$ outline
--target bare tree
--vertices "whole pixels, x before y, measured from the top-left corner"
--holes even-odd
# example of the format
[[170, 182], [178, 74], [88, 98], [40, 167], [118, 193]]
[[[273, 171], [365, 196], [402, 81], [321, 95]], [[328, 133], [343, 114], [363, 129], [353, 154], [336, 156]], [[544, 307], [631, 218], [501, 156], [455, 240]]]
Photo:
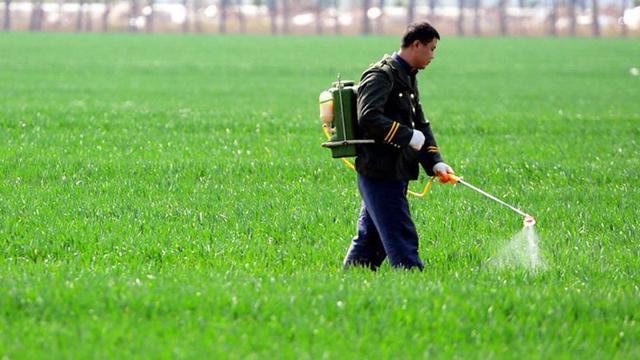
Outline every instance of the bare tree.
[[88, 11], [85, 11], [85, 22], [84, 27], [85, 31], [89, 31], [89, 32], [93, 31], [93, 21], [92, 10], [91, 12], [92, 5], [90, 3], [85, 5], [88, 9]]
[[372, 0], [363, 0], [362, 5], [362, 34], [366, 35], [370, 34], [370, 21], [368, 15], [368, 11], [370, 7], [370, 1]]
[[218, 32], [222, 34], [226, 33], [227, 29], [226, 26], [227, 18], [227, 14], [229, 2], [229, 0], [220, 0], [219, 25], [218, 23]]
[[29, 28], [32, 31], [38, 31], [42, 30], [42, 24], [44, 13], [42, 6], [42, 0], [34, 0], [32, 4], [32, 9]]
[[282, 9], [283, 21], [282, 30], [283, 34], [288, 34], [289, 32], [290, 11], [290, 5], [289, 0], [282, 0]]
[[458, 0], [458, 11], [459, 11], [457, 23], [457, 32], [459, 36], [463, 36], [464, 34], [464, 14], [465, 0]]
[[148, 14], [145, 15], [145, 24], [146, 32], [151, 34], [154, 30], [155, 10], [154, 5], [155, 7], [155, 0], [148, 0], [148, 4], [147, 5], [149, 9]]
[[551, 36], [557, 36], [557, 30], [556, 26], [557, 20], [557, 0], [549, 0], [550, 2], [549, 19], [549, 27], [548, 34]]
[[339, 14], [340, 0], [334, 0], [334, 4], [336, 12], [335, 13], [335, 33], [337, 34], [341, 34], [342, 31], [340, 21]]
[[436, 11], [438, 4], [438, 0], [427, 0], [427, 5], [429, 9], [429, 20], [433, 22], [437, 22], [438, 15], [437, 15]]
[[315, 26], [315, 30], [316, 34], [321, 34], [323, 33], [322, 22], [322, 14], [324, 2], [323, 0], [315, 0], [314, 7]]
[[185, 15], [182, 25], [182, 32], [185, 33], [189, 33], [190, 31], [190, 15], [189, 17], [190, 9], [188, 0], [183, 0], [182, 4], [183, 4]]
[[202, 0], [194, 0], [193, 4], [194, 18], [194, 28], [196, 33], [203, 33], [202, 16], [204, 10], [203, 8], [203, 4]]
[[592, 0], [592, 36], [597, 37], [601, 36], [600, 35], [599, 16], [599, 5], [598, 0]]
[[[524, 0], [518, 0], [518, 5], [519, 9], [523, 11], [528, 7], [530, 3], [534, 3], [538, 1], [536, 0], [528, 0], [530, 1]], [[526, 33], [526, 29], [524, 27], [522, 22], [519, 22], [519, 30]]]
[[102, 31], [107, 33], [108, 29], [108, 19], [111, 9], [111, 0], [104, 0], [104, 6], [105, 4], [104, 10], [101, 17], [102, 19]]
[[627, 0], [621, 0], [621, 13], [620, 17], [621, 21], [620, 22], [620, 26], [621, 36], [626, 37], [628, 33], [628, 29], [626, 24], [624, 21], [624, 14], [627, 7]]
[[437, 4], [437, 0], [428, 0], [428, 4], [430, 12], [430, 13], [432, 16], [435, 15]]
[[277, 15], [276, 0], [267, 0], [267, 4], [270, 20], [270, 26], [271, 34], [274, 35], [277, 33]]
[[416, 0], [408, 0], [407, 11], [407, 24], [409, 24], [413, 23], [415, 18], [415, 14]]
[[242, 0], [237, 0], [236, 7], [236, 14], [238, 19], [239, 25], [239, 29], [240, 33], [246, 33], [246, 19], [243, 12], [243, 6]]
[[58, 0], [57, 3], [57, 18], [54, 24], [55, 29], [58, 30], [62, 29], [64, 14], [63, 8], [64, 6], [64, 0]]
[[481, 0], [473, 0], [474, 11], [473, 30], [474, 35], [477, 36], [481, 35], [480, 16], [481, 4]]
[[508, 35], [507, 14], [506, 9], [508, 1], [509, 0], [499, 0], [498, 3], [499, 25], [499, 31], [501, 36], [506, 36]]
[[4, 0], [5, 7], [4, 12], [3, 30], [8, 31], [10, 30], [11, 26], [11, 13], [10, 9], [11, 5], [11, 0]]
[[577, 34], [577, 30], [576, 9], [576, 0], [568, 0], [568, 5], [569, 27], [569, 32], [570, 36], [576, 36]]
[[379, 0], [379, 8], [381, 12], [379, 16], [376, 20], [376, 31], [381, 34], [384, 33], [384, 16], [385, 0]]
[[83, 29], [83, 18], [84, 14], [85, 2], [84, 0], [79, 0], [78, 5], [78, 10], [76, 16], [76, 24], [75, 31], [80, 33]]
[[130, 3], [129, 24], [129, 31], [132, 32], [136, 32], [138, 31], [137, 24], [137, 20], [139, 12], [138, 0], [131, 0]]

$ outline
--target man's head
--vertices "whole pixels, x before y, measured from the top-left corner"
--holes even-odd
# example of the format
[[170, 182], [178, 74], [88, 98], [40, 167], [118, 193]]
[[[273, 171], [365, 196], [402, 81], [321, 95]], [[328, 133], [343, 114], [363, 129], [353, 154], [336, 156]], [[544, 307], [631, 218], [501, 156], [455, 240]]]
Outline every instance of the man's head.
[[401, 42], [401, 47], [399, 53], [400, 56], [411, 65], [414, 70], [424, 69], [431, 61], [435, 57], [434, 53], [440, 36], [436, 29], [427, 22], [421, 22], [409, 25], [403, 35]]

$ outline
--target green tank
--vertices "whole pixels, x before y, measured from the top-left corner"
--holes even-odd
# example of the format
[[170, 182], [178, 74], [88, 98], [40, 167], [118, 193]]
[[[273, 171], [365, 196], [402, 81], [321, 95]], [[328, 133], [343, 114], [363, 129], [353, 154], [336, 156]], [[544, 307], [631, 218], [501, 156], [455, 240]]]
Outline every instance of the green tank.
[[359, 127], [357, 121], [357, 108], [356, 104], [357, 96], [357, 87], [353, 81], [343, 81], [337, 80], [327, 91], [331, 96], [324, 100], [325, 103], [332, 102], [332, 116], [326, 117], [322, 116], [323, 97], [321, 93], [321, 116], [330, 135], [330, 141], [323, 143], [322, 146], [331, 149], [333, 158], [354, 157], [357, 153], [357, 145], [362, 144], [373, 143], [373, 140], [362, 140]]

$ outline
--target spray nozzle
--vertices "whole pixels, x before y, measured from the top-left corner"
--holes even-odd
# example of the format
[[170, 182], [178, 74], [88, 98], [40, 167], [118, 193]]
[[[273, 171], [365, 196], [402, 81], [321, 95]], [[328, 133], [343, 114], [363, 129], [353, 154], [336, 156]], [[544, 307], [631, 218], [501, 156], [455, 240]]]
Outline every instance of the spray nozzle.
[[536, 222], [534, 218], [530, 215], [526, 215], [524, 218], [524, 226], [526, 227], [530, 227], [534, 226]]

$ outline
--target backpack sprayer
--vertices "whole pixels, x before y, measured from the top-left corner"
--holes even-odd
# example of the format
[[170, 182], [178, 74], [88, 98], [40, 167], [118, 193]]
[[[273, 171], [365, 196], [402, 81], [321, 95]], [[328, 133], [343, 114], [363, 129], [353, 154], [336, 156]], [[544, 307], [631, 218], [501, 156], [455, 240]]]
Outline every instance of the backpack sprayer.
[[[319, 97], [320, 117], [323, 123], [321, 127], [327, 139], [321, 146], [331, 149], [333, 158], [339, 158], [351, 169], [355, 171], [354, 165], [345, 158], [357, 156], [357, 145], [376, 143], [370, 139], [361, 139], [361, 133], [357, 121], [356, 101], [357, 97], [357, 85], [352, 81], [342, 81], [338, 74], [337, 81], [333, 83], [331, 88], [320, 93]], [[535, 219], [530, 215], [486, 192], [468, 183], [461, 177], [450, 174], [438, 174], [441, 183], [460, 184], [508, 208], [524, 217], [524, 226], [529, 227], [535, 225]], [[418, 193], [408, 190], [409, 194], [418, 197], [425, 197], [435, 177], [429, 179], [422, 192]]]
[[322, 143], [322, 146], [331, 149], [333, 158], [343, 158], [356, 156], [356, 145], [361, 144], [374, 144], [375, 140], [362, 140], [357, 121], [356, 101], [357, 95], [357, 87], [353, 81], [341, 81], [340, 75], [338, 75], [337, 81], [333, 83], [331, 88], [321, 93], [319, 98], [320, 106], [320, 117], [323, 122], [323, 130], [327, 136], [328, 142]]
[[[357, 156], [357, 145], [366, 144], [375, 144], [374, 139], [361, 139], [361, 132], [357, 120], [357, 108], [356, 104], [357, 96], [357, 86], [354, 81], [346, 80], [342, 81], [339, 73], [336, 82], [332, 83], [332, 87], [320, 93], [319, 98], [319, 103], [320, 117], [323, 123], [322, 128], [328, 142], [321, 143], [322, 146], [330, 149], [333, 158], [340, 158], [344, 164], [355, 172], [355, 167], [347, 158]], [[409, 190], [408, 193], [414, 196], [424, 197], [427, 193], [433, 180], [431, 177], [420, 194]]]

